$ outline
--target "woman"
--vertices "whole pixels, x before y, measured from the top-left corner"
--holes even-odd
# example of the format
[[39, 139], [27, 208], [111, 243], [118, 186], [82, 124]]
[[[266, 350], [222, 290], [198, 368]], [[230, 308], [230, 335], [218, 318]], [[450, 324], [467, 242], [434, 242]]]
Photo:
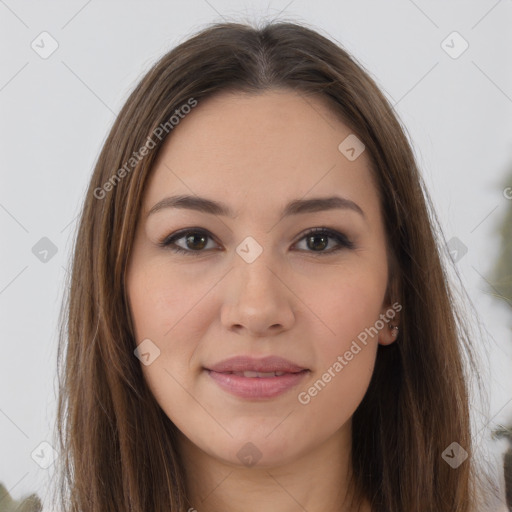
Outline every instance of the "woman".
[[204, 30], [165, 55], [143, 78], [122, 109], [101, 152], [85, 200], [75, 247], [65, 328], [59, 353], [61, 375], [58, 422], [63, 461], [62, 506], [69, 511], [299, 510], [467, 512], [481, 509], [484, 493], [473, 455], [465, 358], [474, 366], [469, 338], [460, 320], [446, 281], [433, 215], [409, 143], [392, 109], [369, 75], [344, 50], [311, 29], [289, 23], [272, 23], [260, 29], [226, 22]]

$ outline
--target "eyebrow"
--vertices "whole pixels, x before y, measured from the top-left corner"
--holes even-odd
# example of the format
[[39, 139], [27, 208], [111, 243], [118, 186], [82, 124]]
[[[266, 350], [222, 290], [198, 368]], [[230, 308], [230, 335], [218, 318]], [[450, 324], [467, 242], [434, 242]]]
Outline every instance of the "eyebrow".
[[[148, 212], [147, 217], [156, 212], [166, 208], [173, 208], [188, 209], [210, 214], [235, 218], [235, 213], [225, 204], [209, 199], [197, 196], [185, 195], [178, 195], [176, 196], [166, 197], [154, 205]], [[358, 204], [348, 199], [338, 196], [329, 196], [331, 197], [291, 200], [285, 207], [281, 215], [280, 220], [287, 216], [308, 213], [337, 209], [350, 210], [356, 212], [366, 219], [365, 214]]]

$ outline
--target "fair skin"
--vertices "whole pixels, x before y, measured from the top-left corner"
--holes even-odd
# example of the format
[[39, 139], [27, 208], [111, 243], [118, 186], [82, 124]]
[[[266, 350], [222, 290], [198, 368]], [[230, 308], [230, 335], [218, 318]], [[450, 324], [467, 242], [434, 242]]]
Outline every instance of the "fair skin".
[[[395, 338], [387, 322], [368, 342], [340, 371], [332, 371], [333, 364], [346, 353], [362, 331], [373, 326], [391, 307], [385, 296], [389, 276], [385, 233], [376, 190], [365, 151], [352, 162], [337, 147], [351, 132], [322, 100], [282, 90], [253, 95], [225, 93], [203, 101], [183, 119], [163, 145], [146, 188], [127, 276], [127, 289], [137, 344], [148, 338], [161, 352], [151, 364], [141, 365], [146, 381], [159, 405], [181, 432], [179, 446], [187, 477], [187, 492], [191, 505], [200, 512], [229, 511], [307, 512], [352, 510], [344, 500], [350, 468], [351, 417], [365, 395], [373, 371], [378, 344], [391, 344]], [[249, 399], [232, 395], [213, 381], [204, 368], [235, 355], [280, 356], [309, 370], [298, 385], [273, 398]], [[236, 213], [233, 217], [165, 206], [148, 215], [153, 206], [166, 197], [187, 194], [222, 202]], [[330, 197], [337, 194], [358, 206], [295, 214], [280, 218], [285, 205], [292, 200]], [[179, 254], [157, 243], [184, 228], [195, 228], [196, 237], [175, 239], [175, 244], [192, 254]], [[309, 244], [305, 232], [321, 226], [344, 234], [354, 247], [341, 246], [335, 239], [317, 235]], [[306, 391], [331, 367], [331, 379], [307, 404], [298, 400], [299, 393]], [[255, 240], [263, 251], [250, 263], [236, 251], [247, 236]], [[237, 455], [242, 448], [258, 461], [250, 467]], [[207, 232], [203, 241], [198, 229]], [[398, 313], [391, 323], [398, 324]]]

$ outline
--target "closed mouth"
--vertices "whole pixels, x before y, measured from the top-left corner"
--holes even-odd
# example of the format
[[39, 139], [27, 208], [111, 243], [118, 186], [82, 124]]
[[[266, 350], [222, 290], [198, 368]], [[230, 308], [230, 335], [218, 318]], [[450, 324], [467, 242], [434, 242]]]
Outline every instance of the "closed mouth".
[[248, 371], [236, 372], [217, 372], [220, 373], [227, 374], [231, 374], [236, 376], [250, 378], [265, 378], [280, 377], [280, 376], [293, 373], [293, 374], [300, 373], [304, 372], [309, 370], [302, 370], [299, 372], [287, 372], [283, 371], [265, 372], [261, 372], [246, 370]]

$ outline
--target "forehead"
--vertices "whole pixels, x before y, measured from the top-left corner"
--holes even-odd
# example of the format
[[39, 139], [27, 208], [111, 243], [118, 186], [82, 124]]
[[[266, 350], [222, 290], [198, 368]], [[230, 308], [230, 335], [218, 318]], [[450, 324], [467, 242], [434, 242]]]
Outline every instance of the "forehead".
[[280, 203], [308, 195], [320, 196], [337, 192], [349, 196], [358, 196], [360, 200], [376, 198], [368, 157], [364, 151], [354, 160], [350, 160], [339, 148], [340, 144], [354, 136], [350, 128], [337, 117], [326, 100], [317, 96], [306, 96], [289, 90], [277, 90], [258, 94], [222, 93], [199, 103], [171, 132], [161, 149], [153, 169], [145, 200], [146, 210], [166, 192], [206, 195], [231, 202], [237, 212], [247, 205], [267, 204], [274, 198]]

